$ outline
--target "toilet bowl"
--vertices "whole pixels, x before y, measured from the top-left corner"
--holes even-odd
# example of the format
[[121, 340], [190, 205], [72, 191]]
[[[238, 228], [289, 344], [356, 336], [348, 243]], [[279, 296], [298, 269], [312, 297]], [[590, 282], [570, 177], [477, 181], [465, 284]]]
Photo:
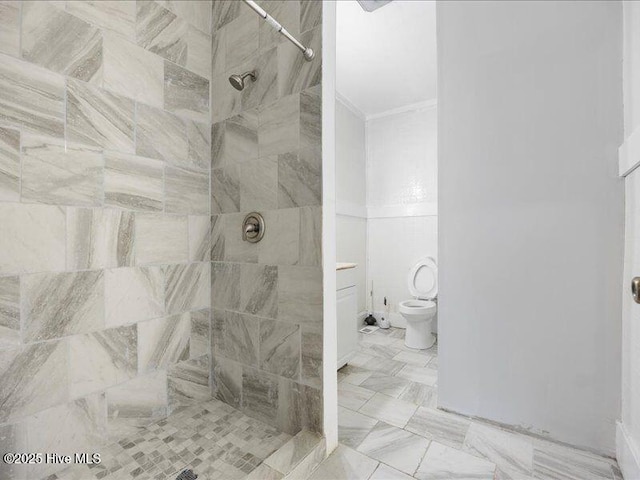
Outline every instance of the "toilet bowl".
[[431, 331], [432, 323], [437, 311], [437, 306], [435, 300], [437, 296], [437, 266], [435, 260], [430, 256], [422, 259], [409, 271], [407, 280], [410, 294], [415, 298], [399, 302], [399, 312], [406, 319], [407, 325], [405, 336], [405, 345], [410, 348], [417, 349], [429, 349], [435, 342], [435, 337]]

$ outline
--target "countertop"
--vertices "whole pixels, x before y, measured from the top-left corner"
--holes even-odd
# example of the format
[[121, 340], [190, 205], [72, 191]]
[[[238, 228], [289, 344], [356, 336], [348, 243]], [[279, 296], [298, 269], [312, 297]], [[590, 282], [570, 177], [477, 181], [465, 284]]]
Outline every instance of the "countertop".
[[336, 271], [349, 269], [357, 267], [357, 264], [355, 263], [337, 263], [336, 266]]

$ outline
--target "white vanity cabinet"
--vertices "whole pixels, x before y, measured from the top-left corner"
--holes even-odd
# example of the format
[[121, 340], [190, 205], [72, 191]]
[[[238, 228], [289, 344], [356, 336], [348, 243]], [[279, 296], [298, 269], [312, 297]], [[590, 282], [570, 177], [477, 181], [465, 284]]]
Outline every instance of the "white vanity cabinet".
[[338, 368], [344, 366], [353, 356], [357, 350], [358, 340], [358, 315], [357, 298], [356, 275], [357, 264], [349, 264], [339, 263], [337, 266], [337, 344]]

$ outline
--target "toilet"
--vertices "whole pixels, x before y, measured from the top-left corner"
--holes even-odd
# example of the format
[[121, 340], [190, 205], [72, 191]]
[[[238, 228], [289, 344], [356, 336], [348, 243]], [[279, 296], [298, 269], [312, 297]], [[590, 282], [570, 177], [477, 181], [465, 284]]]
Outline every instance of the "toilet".
[[435, 342], [435, 337], [431, 330], [432, 322], [436, 314], [437, 308], [435, 300], [437, 296], [437, 265], [433, 257], [424, 257], [409, 271], [407, 280], [409, 291], [413, 298], [399, 303], [399, 311], [406, 320], [407, 324], [405, 335], [405, 345], [410, 348], [417, 349], [429, 349]]

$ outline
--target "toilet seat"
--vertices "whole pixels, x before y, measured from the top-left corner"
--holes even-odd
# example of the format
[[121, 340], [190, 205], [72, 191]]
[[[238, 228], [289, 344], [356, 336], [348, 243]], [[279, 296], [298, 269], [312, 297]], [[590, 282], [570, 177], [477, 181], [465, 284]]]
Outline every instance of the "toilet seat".
[[438, 288], [437, 269], [437, 265], [434, 258], [430, 257], [424, 257], [415, 264], [409, 272], [407, 277], [409, 293], [415, 298], [421, 300], [429, 300], [434, 299], [437, 295]]

